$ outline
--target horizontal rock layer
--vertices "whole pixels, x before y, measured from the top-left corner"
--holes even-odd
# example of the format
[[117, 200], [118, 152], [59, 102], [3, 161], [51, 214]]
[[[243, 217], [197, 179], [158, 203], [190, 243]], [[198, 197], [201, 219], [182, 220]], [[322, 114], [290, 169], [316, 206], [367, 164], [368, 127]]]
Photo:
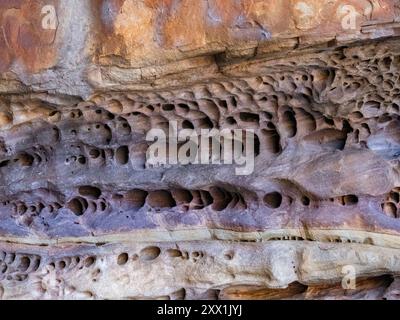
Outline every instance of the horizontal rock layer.
[[322, 48], [343, 45], [356, 40], [364, 40], [398, 36], [399, 24], [399, 3], [395, 0], [365, 1], [345, 1], [285, 0], [280, 2], [259, 0], [246, 1], [212, 0], [205, 1], [185, 0], [100, 0], [78, 1], [46, 0], [32, 1], [8, 0], [0, 4], [0, 22], [4, 31], [0, 38], [0, 48], [2, 48], [0, 92], [9, 93], [17, 92], [46, 91], [88, 97], [96, 90], [151, 90], [155, 87], [170, 87], [206, 79], [226, 73], [225, 66], [240, 60], [269, 57], [308, 49], [316, 45]]
[[[323, 244], [291, 241], [268, 243], [233, 243], [213, 241], [209, 242], [154, 243], [89, 246], [34, 247], [19, 245], [3, 245], [1, 249], [1, 276], [3, 285], [0, 290], [3, 299], [52, 299], [56, 298], [79, 299], [216, 299], [305, 299], [335, 298], [346, 299], [393, 299], [398, 297], [397, 280], [388, 275], [394, 272], [398, 273], [400, 267], [397, 250], [358, 244]], [[343, 275], [342, 268], [348, 265], [354, 265], [359, 278], [356, 289], [343, 289], [341, 283]]]

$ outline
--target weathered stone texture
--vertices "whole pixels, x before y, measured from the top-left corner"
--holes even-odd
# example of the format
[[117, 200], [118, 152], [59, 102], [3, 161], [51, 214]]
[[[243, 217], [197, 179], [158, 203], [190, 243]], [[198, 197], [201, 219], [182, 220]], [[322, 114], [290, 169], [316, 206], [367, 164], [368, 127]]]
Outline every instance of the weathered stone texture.
[[[372, 1], [151, 0], [33, 1], [8, 0], [0, 3], [0, 267], [0, 298], [16, 299], [399, 299], [398, 276], [400, 268], [400, 178], [399, 173], [400, 85], [399, 1], [390, 0]], [[255, 171], [249, 176], [237, 176], [233, 165], [182, 165], [152, 166], [145, 162], [149, 144], [144, 135], [153, 127], [168, 131], [168, 123], [174, 120], [181, 129], [252, 129], [255, 133]], [[357, 288], [342, 288], [343, 267], [353, 266], [357, 276]]]

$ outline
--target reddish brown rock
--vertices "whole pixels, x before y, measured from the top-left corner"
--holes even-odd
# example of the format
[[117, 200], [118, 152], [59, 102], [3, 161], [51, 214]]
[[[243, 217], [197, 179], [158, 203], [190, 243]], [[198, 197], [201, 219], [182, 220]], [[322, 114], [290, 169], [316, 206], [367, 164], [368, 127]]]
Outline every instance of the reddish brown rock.
[[53, 13], [50, 11], [46, 10], [46, 5], [55, 9], [55, 14], [59, 7], [58, 1], [5, 1], [0, 4], [0, 20], [2, 32], [0, 39], [1, 60], [0, 65], [0, 72], [8, 71], [13, 63], [17, 64], [27, 73], [35, 73], [54, 67], [57, 62], [57, 48], [54, 43], [57, 31], [57, 23], [54, 25], [46, 25], [49, 18], [45, 16]]

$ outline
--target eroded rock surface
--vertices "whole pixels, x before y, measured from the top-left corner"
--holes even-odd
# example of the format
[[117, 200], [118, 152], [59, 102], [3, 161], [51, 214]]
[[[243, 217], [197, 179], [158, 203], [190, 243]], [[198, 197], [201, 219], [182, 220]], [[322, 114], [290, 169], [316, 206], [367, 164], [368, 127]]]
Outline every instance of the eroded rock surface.
[[[399, 169], [400, 141], [400, 54], [398, 1], [227, 1], [151, 0], [69, 1], [9, 1], [0, 4], [1, 38], [0, 133], [0, 297], [6, 299], [219, 299], [396, 299], [399, 295], [397, 275], [400, 267], [400, 184]], [[180, 130], [224, 129], [255, 130], [255, 172], [245, 176], [235, 175], [235, 165], [151, 165], [145, 161], [150, 143], [144, 138], [151, 128], [167, 131], [172, 120]], [[356, 288], [343, 287], [343, 271], [350, 266], [356, 275]]]

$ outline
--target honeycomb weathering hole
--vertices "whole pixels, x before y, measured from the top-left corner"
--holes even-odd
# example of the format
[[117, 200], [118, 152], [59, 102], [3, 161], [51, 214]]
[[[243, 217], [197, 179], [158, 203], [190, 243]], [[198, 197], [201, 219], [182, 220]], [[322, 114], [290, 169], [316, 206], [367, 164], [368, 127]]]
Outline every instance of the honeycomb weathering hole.
[[288, 138], [289, 137], [290, 138], [295, 136], [297, 132], [297, 124], [295, 116], [293, 112], [294, 111], [288, 111], [284, 112], [282, 121], [283, 123], [283, 128]]
[[116, 159], [119, 164], [124, 165], [128, 163], [129, 159], [129, 148], [126, 146], [122, 146], [118, 148], [116, 152]]
[[182, 252], [180, 250], [174, 249], [168, 249], [166, 253], [167, 253], [168, 256], [173, 258], [180, 257], [182, 256]]
[[118, 256], [117, 261], [118, 265], [123, 265], [127, 263], [128, 259], [128, 254], [126, 253], [122, 253]]
[[90, 150], [89, 154], [91, 158], [95, 159], [99, 157], [100, 155], [100, 151], [96, 149], [91, 149], [93, 150]]
[[88, 201], [81, 197], [77, 197], [68, 202], [67, 206], [75, 215], [79, 216], [83, 215], [86, 210], [88, 207]]
[[278, 192], [271, 192], [273, 193], [269, 193], [264, 196], [264, 202], [267, 206], [271, 208], [276, 209], [280, 207], [282, 203], [282, 195]]
[[303, 196], [301, 199], [302, 204], [306, 206], [309, 206], [310, 204], [310, 200], [307, 196]]
[[166, 190], [162, 190], [158, 191], [154, 191], [150, 192], [147, 198], [147, 201], [150, 206], [154, 208], [170, 208], [175, 207], [176, 203], [170, 192]]
[[143, 207], [145, 203], [148, 192], [139, 189], [135, 189], [126, 193], [123, 198], [126, 201], [134, 207], [137, 208]]
[[187, 190], [181, 189], [176, 189], [172, 191], [172, 197], [173, 197], [177, 204], [182, 204], [189, 203], [193, 200], [193, 196], [191, 192]]
[[152, 247], [147, 247], [141, 250], [140, 253], [140, 259], [143, 261], [151, 261], [156, 259], [161, 253], [161, 251], [159, 247], [151, 246]]
[[32, 165], [34, 161], [34, 157], [26, 153], [20, 154], [18, 160], [22, 166], [28, 166], [26, 167], [32, 166]]
[[96, 262], [96, 258], [94, 257], [87, 257], [84, 262], [84, 264], [86, 267], [90, 267]]
[[358, 203], [358, 197], [355, 195], [346, 195], [348, 196], [344, 196], [344, 203], [347, 205], [354, 205]]
[[79, 192], [81, 196], [97, 199], [101, 196], [101, 191], [99, 188], [91, 186], [81, 186], [83, 187], [79, 187]]

